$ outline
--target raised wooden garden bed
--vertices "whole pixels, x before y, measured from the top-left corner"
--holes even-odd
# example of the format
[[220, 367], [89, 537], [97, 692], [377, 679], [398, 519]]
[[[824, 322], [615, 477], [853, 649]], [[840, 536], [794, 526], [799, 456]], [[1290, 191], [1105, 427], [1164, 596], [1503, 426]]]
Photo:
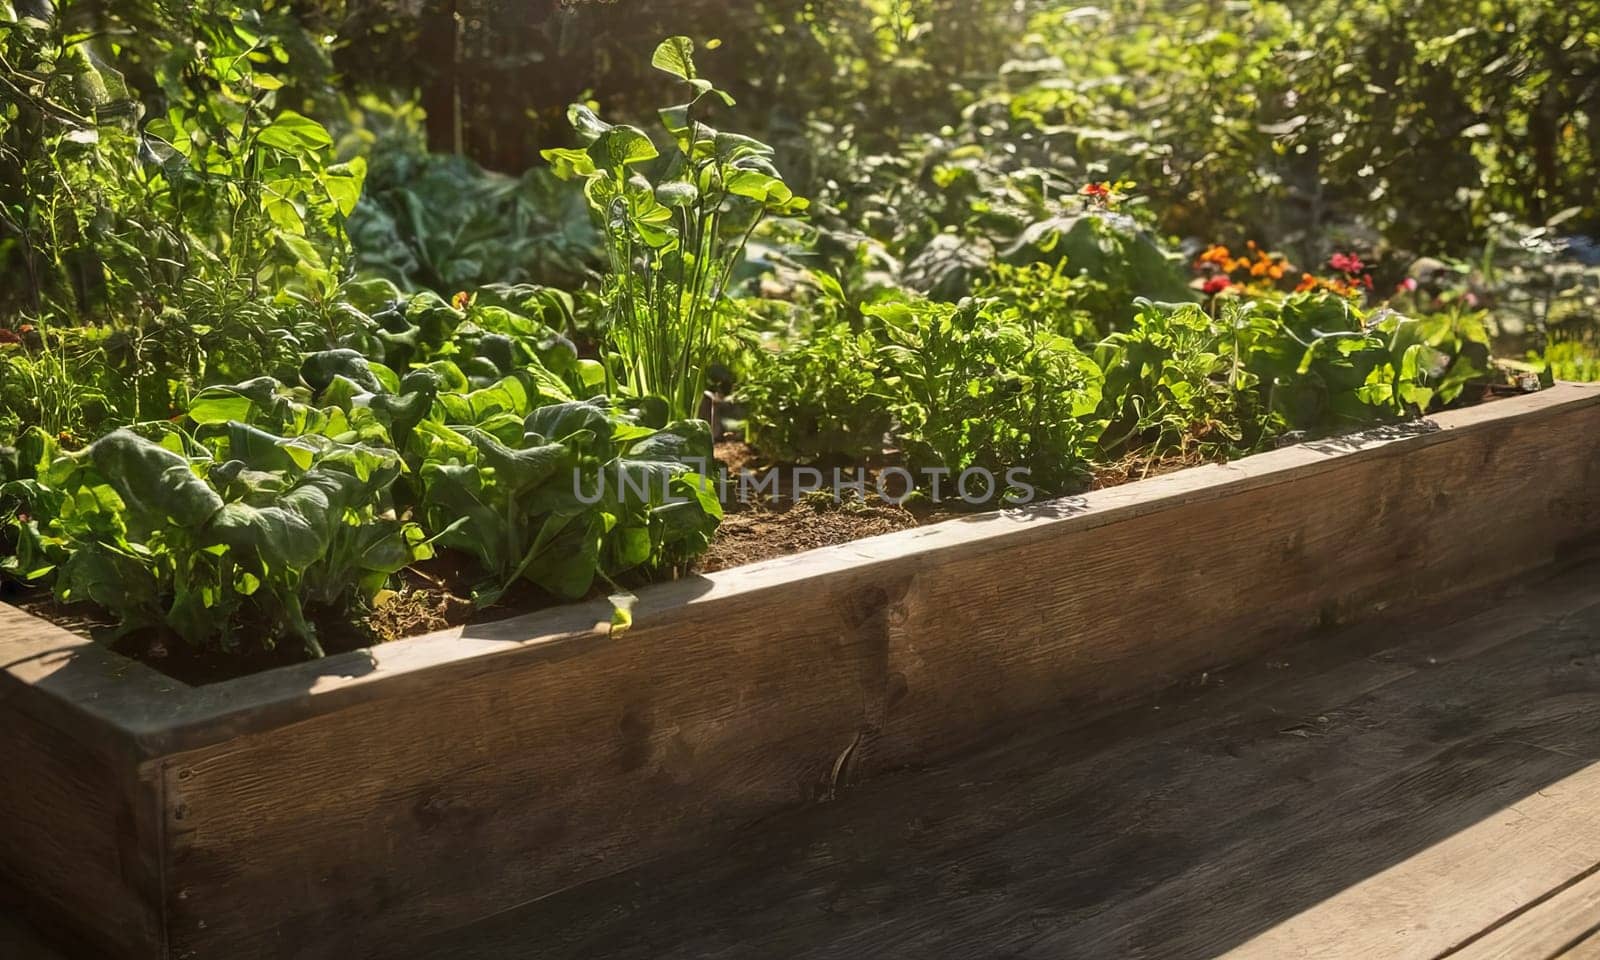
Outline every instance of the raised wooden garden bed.
[[190, 688], [39, 619], [0, 606], [0, 875], [31, 900], [34, 919], [77, 934], [88, 956], [306, 960], [403, 955], [408, 942], [735, 829], [751, 819], [820, 798], [869, 772], [939, 759], [1043, 711], [1092, 712], [1326, 625], [1479, 588], [1600, 544], [1600, 389], [1565, 386], [1438, 417], [1433, 423], [1301, 446], [1024, 509], [948, 522], [643, 591], [633, 631], [611, 639], [604, 606], [575, 606], [431, 635], [210, 686]]

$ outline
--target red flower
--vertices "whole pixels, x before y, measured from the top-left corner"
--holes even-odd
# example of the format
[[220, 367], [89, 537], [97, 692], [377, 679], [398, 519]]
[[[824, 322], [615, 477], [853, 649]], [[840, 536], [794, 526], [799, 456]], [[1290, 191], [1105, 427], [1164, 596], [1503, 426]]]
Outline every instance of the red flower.
[[1215, 295], [1228, 289], [1231, 285], [1230, 280], [1225, 276], [1218, 275], [1207, 278], [1202, 286], [1202, 291], [1208, 295]]
[[1366, 268], [1363, 262], [1356, 254], [1336, 253], [1330, 258], [1329, 264], [1332, 268], [1350, 275], [1361, 273]]
[[1109, 198], [1111, 194], [1111, 190], [1107, 184], [1103, 182], [1087, 183], [1081, 189], [1079, 194], [1103, 201]]
[[1397, 285], [1397, 292], [1415, 292], [1418, 288], [1418, 284], [1415, 278], [1407, 277], [1401, 283]]

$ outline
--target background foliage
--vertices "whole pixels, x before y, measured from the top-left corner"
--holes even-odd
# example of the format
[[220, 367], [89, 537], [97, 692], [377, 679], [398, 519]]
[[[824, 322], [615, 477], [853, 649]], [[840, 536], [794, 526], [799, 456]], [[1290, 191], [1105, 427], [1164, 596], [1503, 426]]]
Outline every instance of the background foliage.
[[1006, 471], [1023, 466], [1046, 493], [1426, 412], [1554, 377], [1600, 378], [1600, 0], [1235, 0], [1132, 0], [1095, 7], [1064, 0], [623, 0], [608, 4], [484, 0], [0, 0], [0, 511], [0, 572], [108, 610], [124, 626], [229, 648], [244, 632], [319, 649], [319, 630], [361, 616], [421, 565], [440, 564], [482, 606], [525, 591], [565, 599], [682, 571], [714, 536], [722, 506], [705, 490], [716, 441], [735, 425], [764, 459], [990, 471], [995, 501], [1016, 493]]

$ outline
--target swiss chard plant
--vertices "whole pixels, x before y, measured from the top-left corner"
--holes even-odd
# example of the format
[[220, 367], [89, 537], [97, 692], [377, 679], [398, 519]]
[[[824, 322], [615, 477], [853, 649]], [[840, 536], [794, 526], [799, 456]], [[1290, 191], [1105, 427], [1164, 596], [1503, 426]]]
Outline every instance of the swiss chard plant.
[[408, 289], [431, 289], [447, 296], [492, 282], [578, 284], [599, 264], [599, 241], [582, 199], [545, 169], [531, 169], [519, 179], [483, 170], [464, 156], [425, 154], [413, 145], [397, 145], [376, 153], [363, 197], [350, 220], [350, 233], [362, 271], [383, 276]]
[[1418, 416], [1457, 399], [1469, 382], [1488, 373], [1489, 337], [1480, 319], [1443, 313], [1414, 319], [1387, 308], [1367, 312], [1347, 299], [1309, 291], [1276, 301], [1253, 302], [1236, 312], [1239, 321], [1234, 324], [1250, 367], [1269, 394], [1272, 407], [1292, 429], [1324, 434], [1373, 422]]
[[513, 411], [498, 412], [477, 424], [426, 422], [419, 434], [420, 513], [429, 529], [441, 529], [440, 543], [475, 557], [486, 577], [474, 593], [479, 605], [494, 603], [510, 586], [524, 579], [565, 600], [583, 597], [599, 579], [608, 584], [629, 571], [670, 569], [703, 551], [722, 514], [708, 475], [712, 454], [709, 431], [703, 420], [677, 421], [659, 429], [639, 425], [635, 418], [599, 399], [542, 405], [520, 417]]
[[751, 235], [768, 215], [796, 213], [806, 208], [806, 200], [795, 196], [773, 164], [773, 148], [751, 137], [717, 130], [704, 117], [713, 102], [731, 106], [733, 98], [697, 73], [692, 40], [679, 36], [662, 41], [653, 57], [654, 66], [683, 82], [688, 100], [659, 110], [666, 152], [644, 131], [631, 125], [606, 123], [587, 106], [576, 103], [568, 115], [585, 147], [544, 150], [559, 177], [582, 180], [585, 197], [603, 233], [610, 269], [605, 286], [608, 392], [621, 391], [665, 405], [660, 421], [699, 417], [708, 371], [723, 340], [728, 289]]

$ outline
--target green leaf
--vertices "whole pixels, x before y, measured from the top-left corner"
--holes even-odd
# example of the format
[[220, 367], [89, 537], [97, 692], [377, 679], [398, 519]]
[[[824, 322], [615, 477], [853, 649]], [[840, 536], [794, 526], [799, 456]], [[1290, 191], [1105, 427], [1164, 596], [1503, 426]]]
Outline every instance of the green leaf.
[[213, 424], [248, 420], [254, 404], [249, 397], [237, 393], [223, 392], [230, 388], [208, 388], [190, 404], [187, 414], [196, 424]]
[[613, 129], [613, 125], [604, 121], [588, 106], [576, 103], [569, 106], [567, 117], [569, 122], [581, 140], [586, 143], [592, 143]]
[[617, 170], [657, 158], [660, 154], [654, 144], [642, 130], [628, 125], [619, 125], [609, 129], [588, 147], [588, 155], [597, 169]]
[[748, 170], [736, 170], [726, 178], [725, 187], [730, 194], [749, 198], [763, 204], [782, 206], [787, 204], [795, 198], [792, 192], [780, 179], [759, 172]]
[[329, 197], [335, 204], [343, 216], [350, 216], [359, 200], [367, 171], [366, 160], [360, 156], [347, 162], [330, 166], [323, 172], [321, 182]]
[[544, 406], [532, 411], [525, 422], [526, 431], [530, 434], [565, 444], [576, 444], [581, 447], [596, 446], [602, 449], [609, 449], [611, 434], [611, 419], [605, 406], [591, 401], [575, 401]]
[[653, 67], [685, 81], [693, 80], [697, 76], [693, 60], [694, 44], [690, 38], [680, 35], [670, 37], [662, 41], [654, 51], [651, 61]]
[[699, 196], [699, 191], [694, 184], [681, 181], [669, 181], [656, 186], [654, 191], [655, 199], [665, 208], [679, 208], [691, 206]]
[[466, 429], [462, 432], [477, 446], [480, 457], [480, 465], [492, 468], [498, 496], [513, 500], [536, 488], [555, 475], [563, 465], [571, 462], [567, 447], [561, 443], [539, 443], [520, 449], [510, 447], [479, 430]]
[[611, 605], [612, 613], [610, 632], [611, 637], [618, 637], [630, 629], [634, 622], [633, 611], [638, 599], [636, 595], [631, 593], [618, 593], [611, 595], [608, 599]]
[[592, 176], [597, 172], [595, 164], [587, 150], [571, 148], [553, 148], [541, 150], [541, 155], [552, 167], [553, 173], [561, 180], [583, 179]]
[[87, 459], [122, 500], [131, 515], [149, 523], [169, 522], [193, 530], [204, 526], [223, 506], [221, 498], [193, 469], [187, 459], [126, 429], [119, 429], [97, 441], [73, 459]]
[[242, 503], [227, 504], [208, 527], [218, 542], [234, 548], [253, 551], [269, 569], [279, 567], [301, 572], [325, 555], [347, 511], [367, 495], [367, 486], [354, 474], [319, 466], [306, 474], [274, 506], [259, 508]]
[[384, 390], [383, 386], [371, 363], [358, 351], [351, 349], [337, 349], [307, 354], [303, 359], [300, 370], [301, 379], [315, 391], [320, 392], [328, 388], [333, 382], [335, 377], [345, 377], [367, 391], [375, 393]]
[[266, 127], [259, 132], [257, 139], [263, 145], [298, 154], [324, 149], [333, 145], [333, 139], [321, 124], [292, 110], [284, 110]]

